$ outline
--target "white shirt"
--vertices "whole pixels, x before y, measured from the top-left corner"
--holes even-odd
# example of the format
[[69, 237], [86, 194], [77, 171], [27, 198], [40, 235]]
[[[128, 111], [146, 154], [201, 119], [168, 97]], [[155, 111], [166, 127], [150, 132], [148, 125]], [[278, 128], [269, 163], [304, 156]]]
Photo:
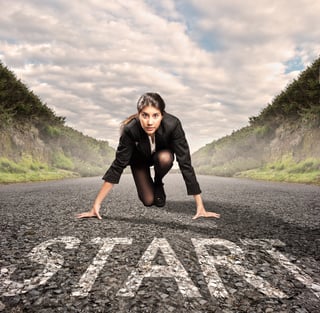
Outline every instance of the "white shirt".
[[151, 150], [151, 154], [155, 152], [156, 148], [155, 140], [154, 139], [153, 141], [151, 136], [148, 136], [149, 138]]

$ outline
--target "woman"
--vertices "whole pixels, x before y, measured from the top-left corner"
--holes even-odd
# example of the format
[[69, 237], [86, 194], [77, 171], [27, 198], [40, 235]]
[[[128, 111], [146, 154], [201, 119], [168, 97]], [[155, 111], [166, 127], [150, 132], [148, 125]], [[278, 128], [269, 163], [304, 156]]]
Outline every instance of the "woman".
[[[130, 165], [133, 176], [136, 186], [139, 198], [145, 206], [155, 205], [161, 207], [165, 205], [166, 197], [163, 186], [163, 178], [173, 166], [174, 156], [175, 154], [185, 182], [188, 195], [193, 195], [196, 203], [196, 213], [193, 219], [200, 217], [213, 217], [220, 218], [219, 214], [212, 212], [207, 212], [204, 207], [201, 196], [201, 191], [192, 166], [188, 144], [180, 122], [175, 116], [165, 112], [165, 103], [159, 94], [155, 93], [146, 93], [139, 98], [137, 105], [137, 109], [138, 113], [131, 116], [122, 123], [122, 132], [114, 161], [103, 177], [105, 181], [98, 194], [90, 211], [78, 215], [77, 218], [92, 217], [96, 217], [102, 219], [99, 212], [102, 202], [115, 184], [119, 183], [120, 177], [125, 167]], [[150, 166], [154, 166], [154, 180], [152, 179], [150, 171]]]

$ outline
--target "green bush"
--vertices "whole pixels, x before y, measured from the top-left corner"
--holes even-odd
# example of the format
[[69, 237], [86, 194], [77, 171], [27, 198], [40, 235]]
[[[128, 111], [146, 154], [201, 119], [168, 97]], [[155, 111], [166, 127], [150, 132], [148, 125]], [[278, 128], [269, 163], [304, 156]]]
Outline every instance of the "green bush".
[[267, 170], [269, 170], [282, 171], [286, 169], [291, 168], [297, 163], [293, 160], [292, 155], [283, 155], [282, 158], [274, 162], [270, 163], [269, 163], [265, 166]]
[[53, 165], [54, 167], [66, 170], [73, 170], [75, 166], [72, 160], [66, 156], [65, 156], [63, 152], [55, 152], [53, 156]]
[[60, 127], [53, 126], [49, 125], [47, 125], [44, 130], [45, 134], [46, 135], [50, 138], [55, 138], [59, 137], [62, 133], [62, 131]]
[[272, 134], [273, 131], [271, 127], [267, 124], [266, 125], [260, 126], [258, 126], [254, 128], [254, 132], [259, 139], [265, 138]]
[[243, 177], [247, 177], [255, 179], [260, 179], [274, 181], [281, 181], [292, 182], [320, 184], [320, 159], [314, 158], [308, 158], [299, 162], [294, 161], [293, 156], [288, 155], [277, 161], [260, 168], [241, 172], [237, 176]]
[[320, 161], [319, 159], [309, 158], [305, 160], [301, 162], [300, 162], [293, 166], [289, 169], [288, 170], [289, 173], [309, 173], [315, 171], [319, 171], [320, 169]]
[[28, 170], [28, 168], [26, 168], [22, 165], [6, 158], [0, 158], [0, 171], [3, 173], [26, 173]]
[[21, 173], [26, 173], [30, 171], [38, 171], [47, 169], [48, 167], [47, 165], [37, 160], [35, 160], [29, 155], [23, 155], [23, 156], [20, 161], [16, 162], [13, 160], [9, 160], [8, 158], [4, 158], [4, 157], [0, 158], [0, 172], [5, 173], [15, 173], [17, 174]]

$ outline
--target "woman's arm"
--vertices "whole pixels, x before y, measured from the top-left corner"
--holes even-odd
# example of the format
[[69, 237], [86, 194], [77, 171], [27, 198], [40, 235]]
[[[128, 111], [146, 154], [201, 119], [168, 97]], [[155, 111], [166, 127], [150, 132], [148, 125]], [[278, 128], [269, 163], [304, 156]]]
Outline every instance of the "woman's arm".
[[109, 182], [104, 182], [95, 200], [92, 208], [90, 211], [78, 214], [76, 218], [80, 218], [97, 217], [98, 219], [102, 219], [99, 212], [101, 207], [101, 204], [112, 188], [113, 186], [113, 184]]
[[118, 184], [122, 173], [125, 167], [128, 165], [132, 155], [135, 144], [134, 140], [131, 138], [130, 133], [128, 126], [125, 126], [122, 132], [117, 149], [115, 158], [113, 162], [103, 177], [105, 181], [98, 194], [90, 211], [78, 214], [77, 218], [96, 217], [101, 220], [102, 218], [99, 213], [101, 204], [104, 199], [108, 194], [112, 188], [114, 184]]
[[197, 211], [193, 219], [196, 219], [200, 217], [211, 217], [220, 218], [220, 214], [214, 213], [215, 212], [210, 212], [206, 211], [206, 210], [203, 203], [202, 198], [200, 194], [196, 194], [198, 195], [194, 195], [195, 202], [196, 202]]
[[178, 119], [176, 122], [176, 126], [173, 131], [171, 137], [171, 141], [172, 139], [171, 145], [177, 161], [187, 189], [187, 194], [190, 195], [200, 194], [201, 190], [198, 182], [196, 177], [194, 169], [191, 163], [191, 157], [188, 143], [183, 129], [180, 121]]
[[211, 217], [220, 218], [220, 214], [212, 212], [207, 212], [205, 208], [202, 200], [200, 187], [196, 177], [194, 169], [191, 163], [191, 157], [188, 143], [181, 124], [179, 120], [174, 130], [172, 136], [173, 144], [172, 142], [173, 149], [175, 154], [181, 171], [187, 188], [188, 195], [193, 195], [196, 203], [197, 211], [193, 219], [196, 219], [200, 217]]

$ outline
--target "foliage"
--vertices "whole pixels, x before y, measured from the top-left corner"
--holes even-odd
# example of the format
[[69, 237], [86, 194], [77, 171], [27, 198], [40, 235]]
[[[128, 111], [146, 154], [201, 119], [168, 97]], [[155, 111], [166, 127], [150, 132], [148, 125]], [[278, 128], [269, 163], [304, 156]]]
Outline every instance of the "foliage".
[[65, 118], [58, 116], [31, 91], [6, 67], [0, 61], [0, 166], [1, 182], [6, 181], [5, 176], [10, 181], [24, 180], [28, 177], [33, 180], [37, 177], [44, 180], [46, 175], [53, 177], [75, 176], [75, 172], [85, 176], [102, 175], [114, 156], [114, 151], [106, 141], [97, 140], [81, 133], [65, 125]]
[[212, 175], [227, 177], [233, 176], [243, 171], [250, 169], [259, 167], [262, 163], [253, 158], [248, 157], [250, 158], [238, 157], [240, 158], [235, 158], [227, 162], [213, 165], [204, 165], [197, 168], [197, 173], [201, 174]]
[[61, 127], [53, 126], [49, 125], [45, 125], [47, 126], [43, 129], [43, 134], [48, 137], [51, 138], [57, 138], [61, 135], [62, 131]]
[[61, 125], [64, 124], [65, 118], [56, 116], [52, 110], [47, 105], [42, 103], [38, 96], [37, 96], [31, 91], [19, 80], [16, 77], [10, 70], [1, 63], [0, 64], [0, 119], [1, 125], [7, 125], [18, 121], [20, 122], [31, 121], [40, 125], [38, 126], [43, 126], [47, 123], [57, 124]]
[[5, 173], [26, 173], [29, 171], [34, 171], [46, 169], [49, 167], [45, 164], [33, 159], [32, 156], [28, 155], [23, 155], [23, 156], [19, 162], [16, 162], [7, 158], [3, 157], [0, 158], [0, 172]]
[[[306, 109], [304, 108], [302, 109], [300, 114], [304, 124], [310, 123], [311, 126], [320, 126], [320, 105], [310, 105], [310, 108]], [[320, 90], [320, 85], [319, 88]], [[319, 101], [320, 103], [320, 98]]]
[[311, 183], [315, 184], [320, 185], [320, 159], [314, 158], [308, 158], [299, 162], [295, 162], [292, 156], [288, 156], [288, 155], [277, 161], [270, 163], [266, 164], [263, 167], [241, 172], [236, 176], [256, 179], [260, 179], [274, 181], [294, 182], [307, 183]]
[[314, 158], [308, 158], [303, 160], [299, 162], [296, 162], [292, 156], [293, 155], [285, 155], [280, 159], [274, 162], [265, 165], [264, 168], [266, 169], [280, 171], [286, 170], [289, 173], [304, 173], [309, 172], [320, 171], [320, 159]]
[[58, 151], [53, 154], [53, 163], [54, 167], [67, 170], [73, 170], [74, 168], [74, 164], [72, 160], [66, 156], [65, 155], [62, 151]]
[[311, 123], [315, 126], [320, 126], [320, 119], [319, 115], [320, 111], [320, 83], [319, 79], [320, 71], [320, 58], [318, 58], [307, 69], [300, 73], [299, 77], [291, 83], [278, 95], [274, 99], [271, 104], [268, 104], [261, 112], [259, 116], [249, 118], [250, 125], [276, 124], [278, 125], [285, 120], [290, 120], [294, 121], [303, 119], [307, 123]]
[[266, 124], [267, 125], [263, 125], [254, 127], [253, 131], [259, 140], [260, 139], [267, 138], [271, 136], [273, 134], [273, 130], [270, 125]]
[[14, 183], [23, 182], [40, 181], [57, 180], [57, 179], [72, 178], [80, 176], [73, 172], [66, 171], [58, 169], [46, 169], [48, 170], [34, 171], [29, 171], [25, 173], [1, 173], [0, 178], [0, 183]]

